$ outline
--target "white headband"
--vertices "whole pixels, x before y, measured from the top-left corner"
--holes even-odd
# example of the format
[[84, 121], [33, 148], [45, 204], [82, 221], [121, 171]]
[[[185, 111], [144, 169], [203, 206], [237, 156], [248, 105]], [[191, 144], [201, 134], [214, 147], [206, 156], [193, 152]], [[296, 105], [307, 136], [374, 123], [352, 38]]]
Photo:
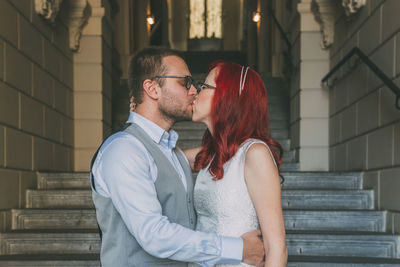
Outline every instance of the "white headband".
[[241, 93], [244, 88], [244, 86], [247, 74], [249, 67], [246, 67], [246, 70], [244, 74], [244, 78], [243, 75], [244, 66], [242, 66], [240, 78], [239, 97]]

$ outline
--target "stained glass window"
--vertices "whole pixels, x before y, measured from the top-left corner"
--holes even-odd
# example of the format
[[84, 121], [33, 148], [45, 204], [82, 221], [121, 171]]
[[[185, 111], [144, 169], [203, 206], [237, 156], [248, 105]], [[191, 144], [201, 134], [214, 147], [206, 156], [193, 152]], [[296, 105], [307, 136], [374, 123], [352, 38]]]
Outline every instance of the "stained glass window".
[[222, 0], [190, 0], [190, 32], [189, 36], [191, 39], [196, 38], [211, 38], [213, 37], [218, 38], [222, 38], [222, 23], [221, 19], [222, 13]]

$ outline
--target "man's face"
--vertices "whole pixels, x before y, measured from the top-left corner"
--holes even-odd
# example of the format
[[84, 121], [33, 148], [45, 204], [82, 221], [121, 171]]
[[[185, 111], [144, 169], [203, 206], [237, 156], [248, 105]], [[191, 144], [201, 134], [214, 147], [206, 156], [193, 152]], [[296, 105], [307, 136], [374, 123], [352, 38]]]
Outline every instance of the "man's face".
[[[195, 87], [192, 85], [189, 90], [186, 89], [185, 84], [185, 78], [163, 78], [163, 84], [161, 87], [161, 93], [162, 95], [158, 103], [159, 110], [163, 116], [174, 121], [191, 120], [193, 111], [193, 102], [197, 94]], [[174, 56], [167, 56], [162, 59], [163, 64], [167, 70], [164, 75], [169, 76], [190, 76], [191, 74], [185, 62], [180, 57]]]

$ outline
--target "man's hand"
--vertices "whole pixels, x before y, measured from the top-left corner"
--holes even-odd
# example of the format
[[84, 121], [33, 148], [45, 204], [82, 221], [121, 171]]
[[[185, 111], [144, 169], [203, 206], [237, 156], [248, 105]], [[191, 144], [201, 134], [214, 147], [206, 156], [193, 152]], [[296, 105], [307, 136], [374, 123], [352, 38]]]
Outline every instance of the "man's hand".
[[242, 235], [241, 237], [243, 240], [243, 262], [248, 263], [246, 264], [252, 265], [259, 266], [264, 264], [264, 260], [265, 252], [263, 243], [261, 239], [260, 238], [261, 234], [261, 230], [253, 230]]

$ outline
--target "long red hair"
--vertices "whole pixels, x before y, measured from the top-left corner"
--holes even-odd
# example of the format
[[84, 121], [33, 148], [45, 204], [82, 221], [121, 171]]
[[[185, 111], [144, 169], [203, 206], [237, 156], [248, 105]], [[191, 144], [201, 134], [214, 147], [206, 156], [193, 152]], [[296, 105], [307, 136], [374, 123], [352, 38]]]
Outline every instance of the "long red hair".
[[239, 96], [239, 86], [242, 67], [241, 65], [231, 62], [216, 61], [210, 65], [209, 71], [217, 67], [215, 79], [216, 87], [211, 106], [211, 117], [214, 134], [213, 137], [207, 128], [202, 140], [202, 148], [196, 157], [194, 166], [196, 170], [206, 168], [210, 163], [209, 170], [213, 176], [215, 181], [223, 178], [224, 172], [223, 165], [233, 157], [242, 143], [251, 138], [263, 141], [269, 146], [279, 169], [281, 162], [283, 151], [279, 143], [271, 139], [269, 127], [268, 110], [266, 89], [264, 84], [257, 72], [249, 68], [247, 74], [243, 89]]

